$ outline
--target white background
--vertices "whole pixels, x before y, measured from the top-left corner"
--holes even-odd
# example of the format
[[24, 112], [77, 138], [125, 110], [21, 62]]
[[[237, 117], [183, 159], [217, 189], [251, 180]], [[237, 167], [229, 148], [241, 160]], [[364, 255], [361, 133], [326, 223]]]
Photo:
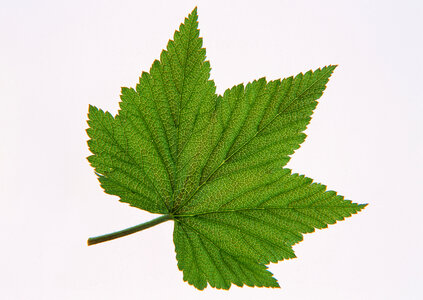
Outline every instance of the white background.
[[[0, 298], [8, 299], [423, 299], [422, 185], [423, 41], [423, 6], [420, 1], [62, 1], [1, 1], [0, 10]], [[86, 158], [89, 154], [86, 143], [86, 114], [90, 103], [116, 114], [121, 85], [134, 87], [142, 70], [147, 71], [183, 19], [197, 4], [201, 33], [219, 93], [236, 84], [265, 76], [270, 79], [290, 76], [329, 64], [339, 64], [307, 130], [308, 138], [288, 165], [295, 171], [307, 175], [359, 203], [370, 203], [363, 212], [327, 229], [306, 236], [303, 242], [295, 247], [297, 259], [270, 265], [270, 269], [279, 280], [282, 289], [233, 288], [229, 292], [208, 288], [202, 293], [182, 281], [182, 273], [177, 269], [172, 237], [173, 224], [169, 222], [129, 237], [90, 247], [85, 246], [88, 237], [128, 227], [152, 219], [152, 215], [118, 202], [118, 198], [104, 194]]]

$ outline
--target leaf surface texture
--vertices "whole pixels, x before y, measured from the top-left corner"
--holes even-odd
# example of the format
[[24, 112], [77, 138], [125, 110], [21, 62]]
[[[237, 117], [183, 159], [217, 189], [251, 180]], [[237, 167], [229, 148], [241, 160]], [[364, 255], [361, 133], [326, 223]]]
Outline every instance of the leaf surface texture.
[[209, 79], [211, 67], [199, 36], [196, 8], [185, 20], [148, 72], [143, 72], [136, 88], [122, 88], [120, 110], [116, 116], [90, 105], [88, 122], [89, 148], [93, 154], [88, 158], [96, 173], [105, 192], [120, 197], [121, 201], [152, 213], [172, 215], [174, 220], [174, 241], [179, 269], [183, 271], [183, 279], [200, 290], [208, 285], [227, 290], [231, 284], [266, 287], [279, 287], [278, 282], [267, 269], [266, 264], [296, 257], [291, 247], [303, 239], [303, 234], [324, 228], [360, 211], [365, 205], [352, 203], [324, 186], [284, 168], [293, 153], [305, 139], [304, 131], [311, 120], [311, 116], [336, 66], [329, 66], [280, 80], [268, 81], [264, 78], [245, 84], [240, 84], [229, 89], [222, 95], [216, 95], [214, 82]]

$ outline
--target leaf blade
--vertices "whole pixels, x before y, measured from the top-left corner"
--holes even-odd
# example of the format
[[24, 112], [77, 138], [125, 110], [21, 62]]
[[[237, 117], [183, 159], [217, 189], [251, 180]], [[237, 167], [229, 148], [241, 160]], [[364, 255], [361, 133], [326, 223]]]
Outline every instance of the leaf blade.
[[[228, 199], [215, 198], [215, 201], [208, 201], [208, 212], [202, 208], [197, 211], [180, 215], [174, 215], [175, 219], [186, 227], [195, 228], [198, 235], [212, 243], [215, 247], [231, 256], [243, 257], [259, 264], [266, 264], [296, 257], [291, 247], [303, 240], [303, 234], [313, 232], [317, 229], [322, 229], [362, 210], [365, 206], [346, 200], [332, 191], [326, 191], [326, 186], [321, 184], [313, 183], [311, 179], [297, 174], [291, 174], [290, 170], [285, 170], [284, 174], [277, 180], [270, 181], [264, 185], [259, 185], [245, 193], [232, 193], [233, 198], [228, 202]], [[222, 208], [221, 202], [229, 203]], [[175, 240], [176, 245], [184, 242]], [[182, 263], [182, 271], [187, 272], [184, 268]]]
[[209, 79], [211, 69], [199, 34], [196, 7], [180, 26], [148, 73], [143, 72], [135, 89], [122, 87], [120, 110], [116, 116], [90, 106], [88, 123], [89, 147], [93, 154], [88, 159], [98, 175], [100, 183], [106, 193], [119, 196], [121, 201], [153, 213], [160, 213], [175, 221], [174, 240], [179, 269], [183, 271], [184, 280], [202, 290], [208, 285], [221, 289], [229, 289], [231, 284], [253, 286], [279, 287], [277, 281], [267, 269], [266, 264], [296, 257], [291, 247], [303, 239], [303, 234], [326, 227], [362, 210], [366, 205], [355, 204], [307, 178], [283, 168], [305, 139], [304, 131], [333, 71], [337, 67], [332, 65], [292, 77], [268, 82], [263, 78], [244, 85], [240, 84], [228, 90], [221, 96], [216, 95], [214, 82]]
[[252, 287], [279, 287], [278, 282], [264, 264], [257, 263], [247, 258], [227, 253], [197, 231], [192, 227], [180, 221], [175, 221], [174, 237], [175, 249], [178, 262], [178, 268], [183, 272], [185, 281], [202, 291], [208, 284], [213, 287], [220, 289], [229, 289], [232, 283], [240, 287], [244, 285]]
[[175, 201], [182, 197], [190, 176], [186, 168], [191, 156], [186, 150], [186, 146], [194, 133], [204, 129], [207, 124], [214, 106], [216, 97], [214, 81], [209, 80], [211, 67], [206, 58], [206, 53], [202, 45], [202, 39], [199, 35], [197, 16], [197, 12], [195, 8], [175, 33], [173, 40], [169, 40], [166, 50], [161, 51], [160, 59], [154, 62], [149, 73], [143, 73], [136, 88], [138, 94], [145, 104], [152, 106], [157, 116], [149, 122], [158, 124], [154, 130], [163, 132], [162, 144], [166, 146], [166, 154], [170, 156], [171, 163], [167, 164], [167, 168], [171, 168], [172, 194], [169, 198], [169, 207], [173, 207]]
[[198, 186], [176, 207], [175, 212], [179, 212], [183, 206], [187, 205], [198, 192], [209, 182], [236, 172], [241, 168], [253, 168], [257, 166], [273, 168], [281, 168], [289, 161], [289, 157], [300, 145], [305, 139], [306, 135], [302, 132], [306, 129], [318, 100], [321, 96], [332, 73], [336, 67], [331, 65], [315, 71], [309, 71], [304, 74], [300, 73], [294, 78], [290, 77], [280, 81], [272, 81], [268, 83], [263, 79], [249, 83], [246, 87], [239, 85], [227, 90], [217, 105], [216, 114], [218, 119], [214, 124], [213, 130], [217, 132], [211, 142], [212, 151], [208, 154], [208, 158], [201, 167], [201, 173]]
[[167, 213], [168, 209], [164, 200], [159, 192], [156, 183], [151, 180], [142, 164], [135, 158], [134, 153], [128, 146], [127, 140], [125, 134], [124, 127], [120, 124], [119, 119], [114, 118], [110, 113], [100, 110], [93, 106], [89, 107], [88, 123], [90, 127], [87, 131], [90, 138], [88, 142], [90, 151], [94, 154], [87, 159], [94, 168], [99, 178], [100, 183], [106, 193], [119, 196], [121, 201], [128, 203], [132, 206], [137, 207], [155, 213]]

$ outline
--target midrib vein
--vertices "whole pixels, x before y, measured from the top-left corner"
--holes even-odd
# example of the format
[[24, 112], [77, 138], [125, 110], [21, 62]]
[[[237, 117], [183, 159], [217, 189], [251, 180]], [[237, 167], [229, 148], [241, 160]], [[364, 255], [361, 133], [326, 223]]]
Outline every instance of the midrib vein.
[[341, 205], [333, 205], [311, 206], [304, 206], [282, 207], [270, 207], [258, 208], [260, 207], [252, 208], [246, 208], [229, 210], [213, 211], [202, 212], [190, 214], [173, 214], [174, 218], [196, 217], [197, 216], [210, 214], [225, 213], [229, 213], [245, 211], [253, 211], [258, 210], [256, 211], [278, 210], [294, 210], [298, 209], [303, 210], [310, 209], [314, 209], [337, 208], [343, 208], [347, 209], [352, 207], [359, 206], [360, 208], [365, 206], [365, 204], [357, 204], [351, 203], [352, 205], [351, 206]]
[[188, 204], [197, 193], [209, 180], [214, 174], [218, 170], [232, 157], [248, 144], [259, 134], [271, 124], [278, 117], [283, 113], [296, 101], [314, 86], [314, 85], [322, 80], [322, 78], [325, 78], [327, 74], [331, 73], [334, 69], [330, 68], [322, 74], [320, 78], [317, 79], [311, 84], [302, 92], [297, 96], [291, 100], [285, 108], [274, 116], [268, 123], [259, 130], [249, 139], [235, 151], [224, 160], [223, 160], [221, 164], [215, 168], [203, 183], [199, 185], [197, 189], [194, 192], [187, 200], [183, 202], [174, 210], [174, 214], [176, 213], [187, 204]]

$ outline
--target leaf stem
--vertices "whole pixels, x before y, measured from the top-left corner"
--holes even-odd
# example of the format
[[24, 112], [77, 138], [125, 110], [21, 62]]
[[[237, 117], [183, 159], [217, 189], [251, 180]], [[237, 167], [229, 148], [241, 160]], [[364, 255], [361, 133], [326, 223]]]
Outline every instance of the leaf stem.
[[154, 226], [167, 221], [173, 219], [173, 216], [169, 214], [166, 214], [159, 217], [144, 223], [115, 232], [99, 236], [94, 237], [90, 237], [87, 242], [88, 246], [108, 241], [129, 235], [143, 230]]

